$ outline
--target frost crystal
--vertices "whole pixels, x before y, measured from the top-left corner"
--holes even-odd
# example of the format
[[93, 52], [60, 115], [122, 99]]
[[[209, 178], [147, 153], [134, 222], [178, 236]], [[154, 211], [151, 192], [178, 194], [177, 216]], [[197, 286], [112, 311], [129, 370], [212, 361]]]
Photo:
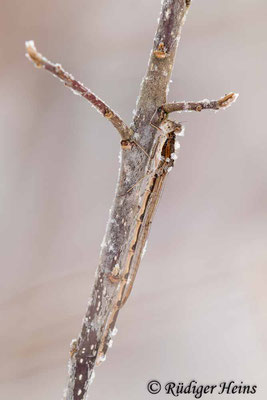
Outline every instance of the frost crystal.
[[176, 139], [175, 143], [175, 147], [176, 151], [178, 149], [180, 149], [180, 144]]
[[115, 326], [114, 329], [110, 332], [110, 336], [113, 337], [117, 334], [118, 330]]
[[147, 246], [147, 241], [146, 241], [144, 246], [142, 250], [141, 257], [142, 258], [143, 258], [146, 252]]
[[106, 247], [105, 237], [104, 237], [102, 242], [100, 246], [102, 250], [105, 246]]
[[165, 19], [167, 20], [169, 17], [171, 12], [170, 9], [167, 9], [165, 12]]
[[185, 128], [186, 127], [182, 126], [181, 130], [178, 134], [177, 136], [183, 137], [184, 135]]
[[68, 375], [71, 376], [73, 372], [74, 366], [73, 362], [70, 360], [68, 362]]
[[169, 83], [166, 89], [166, 95], [168, 95], [169, 91]]
[[31, 48], [36, 51], [36, 49], [35, 44], [33, 40], [28, 40], [30, 41], [26, 41], [25, 44], [26, 48]]
[[202, 102], [204, 106], [206, 106], [210, 104], [210, 101], [207, 99], [203, 99], [202, 101], [201, 99], [201, 104]]
[[70, 88], [72, 92], [76, 95], [81, 96], [81, 93], [80, 93], [76, 90], [72, 88]]
[[119, 162], [119, 164], [121, 164], [122, 157], [122, 153], [121, 148], [118, 156]]
[[93, 370], [90, 378], [88, 384], [91, 385], [95, 377], [95, 371]]
[[110, 244], [109, 249], [110, 252], [114, 252], [115, 250], [114, 246], [112, 245], [114, 244]]

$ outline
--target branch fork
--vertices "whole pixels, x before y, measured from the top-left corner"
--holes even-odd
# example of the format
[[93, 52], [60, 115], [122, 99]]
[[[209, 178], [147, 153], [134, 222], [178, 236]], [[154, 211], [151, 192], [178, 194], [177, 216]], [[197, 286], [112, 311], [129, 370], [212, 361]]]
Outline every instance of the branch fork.
[[122, 157], [117, 188], [101, 250], [100, 259], [91, 296], [78, 339], [72, 341], [70, 350], [68, 383], [64, 396], [65, 400], [85, 400], [89, 384], [93, 381], [95, 366], [105, 360], [107, 350], [112, 344], [112, 338], [116, 333], [115, 326], [120, 309], [125, 303], [131, 291], [140, 262], [145, 250], [149, 230], [165, 178], [172, 167], [176, 158], [175, 149], [180, 147], [175, 136], [183, 136], [182, 124], [167, 119], [171, 112], [213, 110], [225, 109], [237, 99], [238, 94], [230, 93], [218, 100], [205, 100], [194, 102], [181, 102], [167, 103], [166, 98], [177, 46], [181, 35], [181, 31], [191, 0], [162, 0], [162, 8], [147, 71], [141, 85], [140, 95], [137, 101], [135, 116], [130, 127], [106, 104], [90, 90], [63, 69], [61, 65], [52, 63], [36, 50], [33, 40], [26, 42], [26, 56], [39, 68], [43, 68], [58, 78], [75, 93], [81, 95], [107, 119], [117, 130], [121, 139]]

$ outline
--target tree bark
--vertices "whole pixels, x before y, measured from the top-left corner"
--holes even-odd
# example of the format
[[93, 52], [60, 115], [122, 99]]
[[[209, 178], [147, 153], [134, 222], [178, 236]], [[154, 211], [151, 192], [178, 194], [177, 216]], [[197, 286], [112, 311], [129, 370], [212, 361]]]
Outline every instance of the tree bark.
[[149, 226], [145, 226], [137, 220], [138, 212], [150, 188], [150, 181], [146, 176], [150, 162], [145, 152], [149, 155], [158, 138], [156, 129], [149, 124], [156, 109], [166, 102], [167, 91], [173, 66], [176, 49], [180, 38], [181, 29], [187, 9], [185, 0], [164, 0], [146, 75], [142, 81], [140, 95], [137, 101], [136, 113], [131, 127], [133, 131], [132, 139], [138, 141], [145, 151], [136, 146], [121, 150], [121, 163], [115, 197], [111, 210], [105, 236], [103, 241], [99, 264], [91, 297], [83, 323], [81, 333], [77, 341], [77, 348], [70, 359], [69, 366], [69, 378], [66, 396], [66, 400], [76, 400], [85, 398], [90, 381], [91, 383], [97, 357], [99, 362], [104, 359], [108, 348], [112, 343], [112, 337], [126, 286], [129, 281], [134, 264], [139, 263], [144, 245], [144, 238], [146, 234], [137, 230], [148, 230]]

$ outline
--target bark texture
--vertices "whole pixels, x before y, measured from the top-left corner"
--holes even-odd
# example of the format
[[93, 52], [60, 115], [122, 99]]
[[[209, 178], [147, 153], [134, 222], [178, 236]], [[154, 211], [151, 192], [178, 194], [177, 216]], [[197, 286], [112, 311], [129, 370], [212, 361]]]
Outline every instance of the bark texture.
[[[123, 299], [124, 292], [131, 279], [131, 271], [135, 263], [139, 263], [144, 245], [143, 240], [136, 241], [136, 236], [145, 237], [145, 232], [140, 235], [137, 231], [142, 226], [147, 231], [149, 227], [149, 223], [144, 227], [137, 219], [138, 213], [151, 183], [147, 176], [151, 161], [139, 147], [134, 145], [129, 149], [122, 149], [119, 177], [115, 198], [112, 206], [105, 236], [103, 242], [99, 266], [97, 270], [92, 294], [82, 326], [82, 331], [78, 339], [69, 364], [69, 378], [66, 399], [71, 400], [84, 399], [90, 382], [92, 378], [97, 358], [99, 362], [105, 358], [107, 348], [111, 346], [116, 321]], [[140, 95], [137, 102], [136, 113], [131, 127], [133, 131], [132, 139], [140, 143], [149, 155], [158, 138], [157, 130], [150, 125], [151, 119], [158, 107], [165, 103], [176, 50], [180, 37], [181, 29], [187, 9], [185, 0], [164, 0], [163, 4], [146, 75], [142, 81]], [[131, 249], [134, 244], [139, 248]]]

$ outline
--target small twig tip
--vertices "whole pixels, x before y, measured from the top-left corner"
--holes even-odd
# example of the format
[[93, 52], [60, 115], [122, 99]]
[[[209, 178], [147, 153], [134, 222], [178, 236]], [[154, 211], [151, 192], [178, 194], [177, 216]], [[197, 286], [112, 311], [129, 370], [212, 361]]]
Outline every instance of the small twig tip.
[[230, 106], [231, 105], [236, 101], [240, 94], [232, 92], [226, 95], [218, 101], [219, 107], [224, 109]]
[[32, 60], [32, 55], [36, 54], [36, 48], [33, 40], [30, 40], [28, 41], [25, 42], [26, 53], [27, 51], [26, 56], [28, 58], [30, 57]]
[[36, 67], [39, 68], [43, 65], [42, 60], [42, 55], [38, 53], [33, 40], [30, 40], [25, 42], [26, 52], [25, 56], [30, 60], [33, 61]]
[[234, 97], [234, 100], [232, 101], [236, 101], [239, 96], [239, 93], [233, 93]]
[[25, 46], [28, 52], [28, 49], [32, 48], [36, 50], [35, 45], [33, 40], [27, 40], [29, 41], [25, 41]]

